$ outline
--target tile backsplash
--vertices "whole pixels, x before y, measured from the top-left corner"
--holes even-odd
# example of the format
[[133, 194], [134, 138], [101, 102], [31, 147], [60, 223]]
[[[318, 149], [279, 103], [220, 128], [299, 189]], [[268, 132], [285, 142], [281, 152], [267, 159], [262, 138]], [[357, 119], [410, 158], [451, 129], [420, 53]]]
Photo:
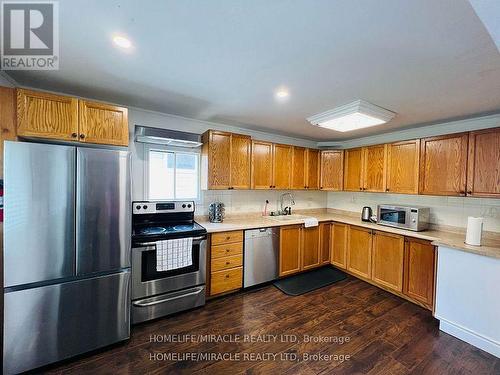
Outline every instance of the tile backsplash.
[[477, 216], [484, 217], [484, 230], [489, 231], [500, 232], [500, 199], [486, 198], [454, 197], [429, 196], [421, 195], [410, 195], [379, 193], [333, 192], [328, 192], [327, 207], [329, 208], [352, 211], [361, 213], [362, 206], [370, 206], [375, 213], [378, 204], [389, 204], [416, 205], [430, 207], [430, 221], [434, 224], [461, 227], [465, 228], [467, 224], [467, 216]]
[[[208, 215], [208, 208], [210, 203], [217, 201], [223, 202], [225, 206], [226, 215], [240, 214], [262, 212], [267, 198], [269, 202], [268, 211], [276, 211], [279, 207], [279, 198], [282, 193], [288, 192], [288, 190], [281, 191], [269, 190], [240, 190], [226, 191], [209, 190], [207, 191], [202, 191], [202, 197], [200, 202], [196, 205], [196, 215]], [[295, 204], [291, 209], [310, 209], [325, 208], [327, 204], [327, 193], [320, 191], [291, 191], [295, 199]], [[285, 201], [288, 202], [288, 197]]]

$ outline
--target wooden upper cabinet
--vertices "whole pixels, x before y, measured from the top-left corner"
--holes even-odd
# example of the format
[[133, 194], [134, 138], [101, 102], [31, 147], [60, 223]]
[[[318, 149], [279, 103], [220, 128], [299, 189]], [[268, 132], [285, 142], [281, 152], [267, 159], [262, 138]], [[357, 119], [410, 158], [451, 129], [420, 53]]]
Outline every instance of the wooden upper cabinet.
[[319, 175], [320, 171], [319, 166], [319, 154], [320, 156], [319, 150], [313, 149], [307, 149], [307, 189], [319, 189]]
[[384, 192], [386, 189], [386, 175], [387, 145], [376, 145], [363, 148], [363, 165], [362, 170], [363, 190], [373, 192]]
[[202, 179], [207, 180], [207, 189], [228, 189], [231, 185], [230, 175], [231, 167], [231, 133], [210, 130], [203, 135], [203, 140], [202, 157], [208, 162], [203, 166], [204, 172], [207, 175]]
[[307, 181], [306, 180], [306, 164], [307, 160], [306, 153], [306, 148], [293, 146], [292, 151], [292, 176], [291, 189], [305, 189]]
[[252, 141], [252, 189], [267, 189], [272, 188], [273, 182], [273, 144], [268, 142], [256, 141]]
[[236, 134], [231, 134], [231, 163], [230, 184], [232, 189], [250, 189], [251, 185], [251, 138], [248, 136]]
[[467, 195], [473, 196], [490, 197], [500, 197], [500, 128], [496, 128], [486, 130], [470, 132], [469, 137], [468, 169], [467, 174]]
[[362, 175], [363, 153], [363, 148], [356, 148], [354, 149], [349, 149], [345, 150], [344, 159], [344, 190], [349, 191], [361, 191], [363, 187], [362, 182]]
[[301, 270], [301, 225], [295, 225], [291, 226], [284, 226], [280, 228], [280, 240], [279, 263], [279, 276], [284, 276], [298, 272]]
[[125, 108], [101, 103], [79, 100], [79, 140], [83, 142], [124, 146], [128, 146], [129, 141], [128, 112], [129, 111]]
[[372, 250], [372, 234], [370, 229], [363, 228], [361, 227], [349, 226], [348, 233], [347, 260], [347, 270], [358, 276], [369, 279], [371, 278]]
[[302, 228], [302, 235], [301, 233], [302, 241], [302, 270], [305, 270], [319, 266], [321, 262], [320, 247], [319, 240], [320, 242], [320, 226], [315, 226], [317, 227]]
[[320, 189], [324, 190], [339, 191], [343, 190], [343, 181], [344, 159], [344, 150], [326, 150], [320, 152]]
[[435, 270], [435, 248], [430, 242], [412, 238], [405, 238], [404, 273], [403, 293], [413, 299], [420, 302], [425, 306], [432, 310], [434, 302]]
[[387, 147], [387, 186], [386, 191], [395, 193], [414, 194], [418, 194], [419, 178], [419, 166], [420, 144], [420, 139], [415, 140], [405, 141], [389, 144]]
[[288, 145], [278, 144], [273, 144], [273, 180], [272, 187], [276, 189], [289, 189], [291, 185], [291, 176], [292, 150], [292, 146]]
[[372, 255], [373, 259], [372, 264], [372, 280], [390, 289], [400, 292], [402, 292], [403, 286], [404, 239], [405, 237], [384, 232], [376, 231], [373, 235], [373, 251]]
[[70, 97], [22, 89], [17, 89], [17, 134], [21, 136], [32, 137], [39, 137], [64, 140], [78, 140], [79, 131], [78, 116], [78, 99]]
[[331, 242], [331, 231], [332, 227], [331, 223], [327, 222], [319, 223], [320, 237], [320, 262], [323, 264], [330, 264]]
[[343, 269], [347, 268], [347, 253], [348, 231], [349, 226], [346, 224], [336, 223], [332, 223], [331, 226], [330, 236], [331, 248], [331, 264]]
[[466, 191], [467, 154], [468, 144], [468, 133], [462, 133], [421, 139], [420, 168], [420, 194], [437, 195], [453, 195], [464, 196]]

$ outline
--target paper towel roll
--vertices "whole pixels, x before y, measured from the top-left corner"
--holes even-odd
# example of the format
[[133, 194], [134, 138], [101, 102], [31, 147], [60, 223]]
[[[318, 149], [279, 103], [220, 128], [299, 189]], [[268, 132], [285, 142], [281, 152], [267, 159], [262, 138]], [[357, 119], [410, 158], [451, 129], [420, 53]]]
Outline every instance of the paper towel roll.
[[465, 243], [476, 246], [481, 246], [481, 239], [483, 223], [483, 217], [474, 217], [468, 216], [467, 229]]

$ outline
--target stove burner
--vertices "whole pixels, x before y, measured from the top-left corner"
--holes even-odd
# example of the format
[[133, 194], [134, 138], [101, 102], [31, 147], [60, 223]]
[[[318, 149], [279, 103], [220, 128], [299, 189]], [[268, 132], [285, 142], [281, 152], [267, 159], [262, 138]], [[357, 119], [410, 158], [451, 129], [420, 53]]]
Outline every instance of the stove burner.
[[193, 224], [184, 224], [180, 225], [177, 225], [173, 226], [173, 230], [176, 231], [184, 231], [193, 230]]
[[144, 228], [141, 230], [141, 234], [144, 235], [152, 235], [161, 234], [167, 232], [167, 229], [163, 227], [147, 227], [149, 228]]

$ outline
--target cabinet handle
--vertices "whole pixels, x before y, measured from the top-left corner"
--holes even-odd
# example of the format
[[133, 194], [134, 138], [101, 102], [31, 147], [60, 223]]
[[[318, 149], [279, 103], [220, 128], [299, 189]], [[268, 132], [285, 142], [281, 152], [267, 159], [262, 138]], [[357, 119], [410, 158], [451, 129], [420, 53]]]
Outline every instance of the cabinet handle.
[[385, 191], [387, 192], [391, 189], [388, 188], [386, 188]]
[[85, 136], [83, 133], [79, 135], [80, 140], [81, 139], [84, 139], [85, 137]]
[[71, 137], [75, 138], [79, 135], [77, 133], [73, 133], [72, 132]]

